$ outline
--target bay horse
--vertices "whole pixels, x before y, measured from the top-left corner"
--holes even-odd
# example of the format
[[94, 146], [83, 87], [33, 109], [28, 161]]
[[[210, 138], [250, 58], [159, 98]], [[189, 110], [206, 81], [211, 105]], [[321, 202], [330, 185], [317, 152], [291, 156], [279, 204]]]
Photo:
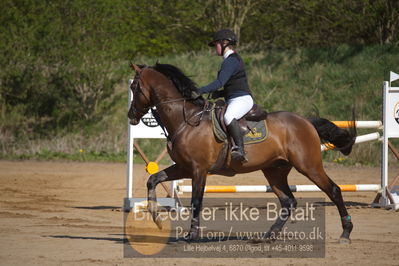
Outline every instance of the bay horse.
[[[195, 83], [179, 69], [173, 65], [157, 63], [154, 67], [131, 64], [136, 74], [130, 88], [134, 96], [128, 112], [128, 116], [132, 125], [137, 125], [144, 114], [148, 112], [151, 107], [156, 107], [157, 115], [169, 134], [168, 139], [168, 152], [175, 164], [150, 176], [147, 182], [148, 196], [148, 209], [155, 223], [162, 228], [157, 202], [155, 187], [162, 182], [188, 178], [192, 179], [192, 195], [191, 202], [192, 212], [191, 227], [186, 237], [186, 241], [195, 241], [199, 239], [199, 216], [202, 204], [205, 185], [208, 172], [215, 163], [224, 144], [216, 140], [213, 131], [210, 110], [206, 108], [206, 101], [201, 97], [195, 100], [191, 100], [191, 92], [197, 89]], [[266, 238], [276, 234], [281, 231], [292, 209], [296, 207], [297, 203], [287, 183], [287, 176], [293, 167], [308, 178], [324, 192], [337, 207], [341, 220], [343, 231], [340, 237], [340, 243], [350, 243], [350, 234], [353, 228], [353, 224], [345, 206], [340, 189], [329, 177], [323, 168], [320, 145], [322, 140], [331, 142], [339, 150], [346, 155], [350, 153], [356, 137], [356, 129], [346, 130], [339, 128], [327, 119], [317, 118], [310, 120], [293, 113], [284, 111], [268, 113], [266, 120], [269, 131], [268, 139], [260, 143], [245, 146], [248, 162], [243, 164], [233, 160], [227, 161], [226, 167], [236, 173], [245, 173], [261, 170], [278, 198], [282, 208], [288, 210], [276, 220], [266, 234]]]

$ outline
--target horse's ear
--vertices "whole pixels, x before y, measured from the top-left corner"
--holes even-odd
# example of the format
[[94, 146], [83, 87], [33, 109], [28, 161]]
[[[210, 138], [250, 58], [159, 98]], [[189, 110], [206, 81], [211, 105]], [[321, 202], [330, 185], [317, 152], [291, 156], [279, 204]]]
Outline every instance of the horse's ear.
[[130, 66], [136, 73], [141, 73], [142, 69], [138, 66], [135, 64], [131, 63]]

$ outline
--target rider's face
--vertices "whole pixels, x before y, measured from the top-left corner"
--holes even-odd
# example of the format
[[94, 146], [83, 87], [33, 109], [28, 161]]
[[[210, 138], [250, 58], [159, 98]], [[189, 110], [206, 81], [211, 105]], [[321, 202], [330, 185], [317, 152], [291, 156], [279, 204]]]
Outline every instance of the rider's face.
[[222, 46], [221, 42], [216, 42], [215, 45], [215, 49], [216, 53], [218, 56], [222, 56]]

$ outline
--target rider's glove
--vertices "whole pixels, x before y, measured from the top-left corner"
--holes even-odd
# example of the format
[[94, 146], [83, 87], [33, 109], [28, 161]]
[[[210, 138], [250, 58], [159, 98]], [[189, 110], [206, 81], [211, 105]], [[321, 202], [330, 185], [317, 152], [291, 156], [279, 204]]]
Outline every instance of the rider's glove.
[[198, 92], [194, 91], [191, 91], [191, 99], [193, 100], [197, 99], [201, 96]]
[[224, 97], [224, 95], [223, 91], [215, 91], [211, 93], [211, 97], [212, 99], [216, 99], [219, 98]]

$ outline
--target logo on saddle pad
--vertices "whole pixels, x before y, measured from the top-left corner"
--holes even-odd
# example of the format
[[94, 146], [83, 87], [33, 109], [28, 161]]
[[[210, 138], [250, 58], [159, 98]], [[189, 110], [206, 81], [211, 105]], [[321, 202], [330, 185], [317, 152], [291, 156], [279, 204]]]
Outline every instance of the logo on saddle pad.
[[[248, 128], [249, 132], [244, 135], [244, 144], [253, 144], [261, 142], [267, 139], [268, 135], [267, 122], [264, 120], [261, 121], [247, 121]], [[227, 139], [227, 135], [220, 124], [214, 112], [212, 112], [212, 117], [213, 131], [218, 141], [224, 141]]]

